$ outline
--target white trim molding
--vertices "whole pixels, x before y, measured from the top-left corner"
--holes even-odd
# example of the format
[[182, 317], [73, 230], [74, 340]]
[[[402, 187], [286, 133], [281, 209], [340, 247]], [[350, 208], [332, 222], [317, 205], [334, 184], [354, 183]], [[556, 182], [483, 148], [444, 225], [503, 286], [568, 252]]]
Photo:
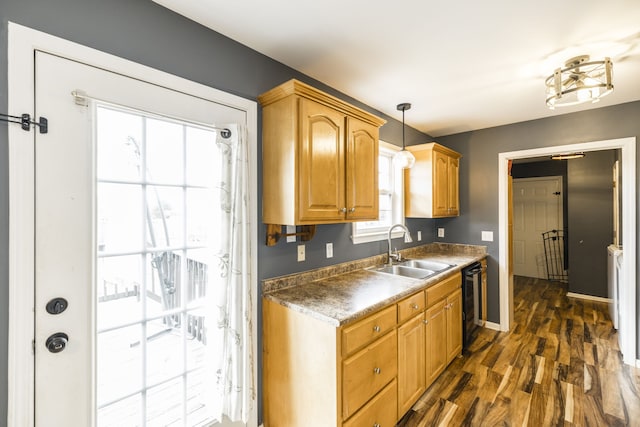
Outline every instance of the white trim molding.
[[606, 303], [610, 303], [613, 301], [609, 298], [606, 298], [600, 297], [584, 294], [569, 292], [568, 291], [567, 296], [568, 297], [580, 299], [589, 300], [597, 302]]
[[[34, 198], [34, 132], [25, 132], [18, 126], [8, 126], [9, 160], [9, 307], [8, 370], [8, 411], [7, 422], [9, 427], [32, 427], [34, 423], [34, 355], [33, 351], [34, 329], [34, 273], [35, 269], [34, 250], [35, 241], [34, 222], [35, 213]], [[35, 51], [41, 51], [135, 78], [195, 96], [213, 100], [245, 112], [252, 168], [251, 199], [257, 201], [257, 103], [204, 85], [29, 28], [10, 22], [8, 26], [8, 114], [35, 113], [35, 92], [34, 83]], [[253, 247], [251, 271], [255, 293], [257, 297], [257, 247]], [[257, 243], [257, 204], [251, 215], [251, 240]], [[258, 401], [255, 401], [248, 426], [257, 426], [257, 413]], [[257, 298], [253, 298], [252, 316], [257, 319]], [[253, 338], [253, 352], [258, 357], [257, 332]], [[254, 364], [254, 377], [257, 383], [257, 364]]]
[[498, 323], [496, 323], [487, 321], [485, 322], [484, 323], [484, 327], [491, 330], [501, 331], [501, 325]]
[[637, 244], [636, 225], [638, 200], [636, 200], [636, 137], [614, 139], [500, 153], [498, 154], [499, 224], [499, 289], [500, 311], [500, 330], [509, 331], [513, 321], [513, 276], [508, 272], [509, 258], [508, 244], [510, 239], [508, 225], [508, 166], [510, 160], [538, 157], [577, 151], [587, 152], [614, 149], [621, 149], [622, 177], [622, 229], [625, 254], [623, 268], [624, 284], [620, 289], [620, 324], [624, 331], [624, 339], [620, 344], [624, 362], [634, 366], [637, 357], [636, 350], [637, 332], [636, 315], [637, 311], [636, 302], [637, 287], [636, 282]]

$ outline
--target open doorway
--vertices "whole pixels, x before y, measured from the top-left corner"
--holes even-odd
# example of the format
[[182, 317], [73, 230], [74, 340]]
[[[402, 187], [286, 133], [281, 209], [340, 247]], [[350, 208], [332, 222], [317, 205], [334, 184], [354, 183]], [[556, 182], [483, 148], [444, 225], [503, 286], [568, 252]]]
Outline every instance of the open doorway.
[[588, 152], [613, 149], [621, 149], [622, 179], [622, 239], [625, 243], [625, 261], [622, 272], [624, 277], [620, 292], [620, 332], [625, 338], [620, 343], [625, 363], [635, 365], [636, 357], [637, 326], [636, 321], [636, 161], [635, 137], [611, 140], [599, 141], [502, 153], [499, 153], [499, 231], [500, 329], [504, 331], [509, 331], [514, 314], [513, 299], [513, 273], [509, 266], [512, 260], [509, 250], [510, 233], [508, 217], [509, 195], [509, 161], [579, 151]]

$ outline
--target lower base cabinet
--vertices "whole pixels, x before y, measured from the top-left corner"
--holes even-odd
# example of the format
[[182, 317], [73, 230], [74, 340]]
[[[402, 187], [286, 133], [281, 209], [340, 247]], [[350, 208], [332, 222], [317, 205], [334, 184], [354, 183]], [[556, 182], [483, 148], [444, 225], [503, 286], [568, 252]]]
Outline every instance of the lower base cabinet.
[[426, 378], [425, 374], [426, 366], [426, 347], [425, 320], [424, 313], [421, 313], [399, 327], [398, 328], [398, 383], [401, 385], [398, 388], [398, 414], [400, 417], [410, 409], [417, 400], [426, 390]]
[[342, 425], [345, 427], [394, 427], [398, 420], [396, 404], [395, 404], [397, 392], [397, 382], [395, 379], [388, 385], [369, 402], [355, 415]]
[[407, 298], [401, 302], [384, 308], [353, 324], [337, 328], [327, 323], [283, 306], [267, 299], [263, 299], [263, 365], [264, 427], [393, 427], [419, 398], [453, 358], [460, 354], [462, 347], [462, 309], [461, 274], [457, 273]]

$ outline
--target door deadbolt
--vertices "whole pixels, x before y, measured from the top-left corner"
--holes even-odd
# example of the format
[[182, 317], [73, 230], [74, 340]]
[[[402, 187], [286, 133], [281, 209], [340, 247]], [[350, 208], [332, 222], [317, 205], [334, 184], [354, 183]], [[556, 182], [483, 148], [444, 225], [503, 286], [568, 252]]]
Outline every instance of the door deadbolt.
[[68, 301], [63, 298], [59, 297], [51, 300], [47, 303], [46, 307], [46, 311], [50, 314], [56, 315], [61, 313], [65, 311], [68, 306]]
[[52, 353], [59, 353], [65, 349], [68, 342], [68, 335], [64, 333], [61, 332], [50, 335], [45, 344], [48, 350]]

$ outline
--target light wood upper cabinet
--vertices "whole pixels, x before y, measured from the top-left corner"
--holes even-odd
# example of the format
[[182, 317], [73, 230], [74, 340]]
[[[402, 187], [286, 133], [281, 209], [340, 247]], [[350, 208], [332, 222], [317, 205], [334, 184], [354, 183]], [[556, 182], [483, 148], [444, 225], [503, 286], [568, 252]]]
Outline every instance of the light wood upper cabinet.
[[351, 105], [296, 80], [291, 80], [259, 96], [263, 110], [263, 222], [269, 224], [308, 225], [378, 219], [378, 146], [379, 128], [385, 121]]
[[415, 156], [416, 162], [412, 168], [405, 170], [405, 216], [410, 217], [431, 218], [455, 216], [459, 216], [459, 164], [460, 154], [436, 143], [430, 143], [407, 147]]

